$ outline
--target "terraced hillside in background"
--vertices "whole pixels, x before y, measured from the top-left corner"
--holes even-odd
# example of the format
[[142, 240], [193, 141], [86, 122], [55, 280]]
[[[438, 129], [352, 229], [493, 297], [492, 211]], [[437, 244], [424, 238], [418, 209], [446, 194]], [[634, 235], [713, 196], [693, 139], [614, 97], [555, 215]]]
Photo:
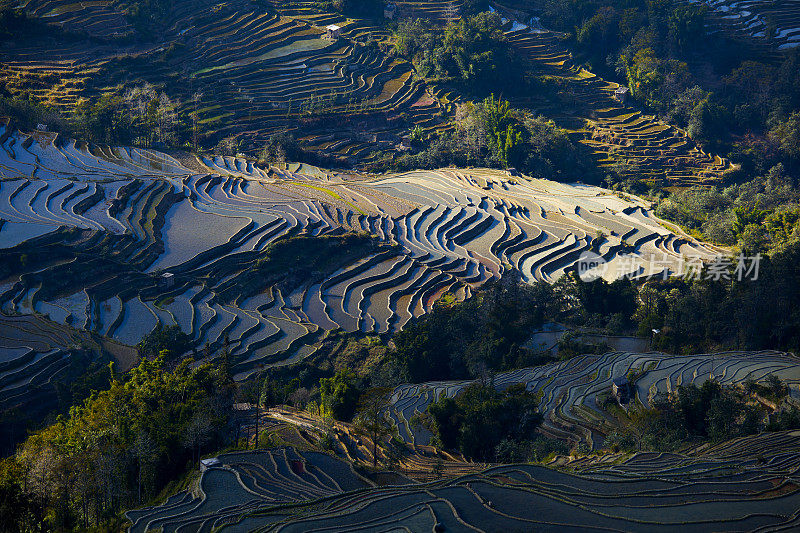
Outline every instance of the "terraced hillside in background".
[[[429, 129], [440, 122], [438, 101], [427, 95], [425, 85], [413, 78], [411, 64], [391, 57], [367, 41], [385, 34], [385, 30], [338, 15], [299, 12], [287, 17], [259, 10], [244, 1], [221, 4], [203, 12], [185, 8], [189, 3], [178, 3], [170, 12], [163, 38], [151, 45], [35, 38], [5, 44], [0, 52], [0, 70], [10, 91], [27, 91], [43, 101], [69, 112], [83, 99], [95, 97], [110, 89], [121, 91], [147, 82], [163, 88], [185, 117], [193, 116], [211, 144], [231, 134], [242, 140], [241, 149], [257, 153], [271, 133], [296, 132], [303, 148], [324, 154], [345, 163], [368, 163], [381, 151], [392, 151], [401, 138], [415, 124]], [[75, 20], [93, 19], [96, 9], [94, 3], [37, 6], [33, 1], [27, 5], [31, 13], [39, 16], [61, 8]], [[325, 39], [325, 25], [334, 22], [343, 27], [340, 40]], [[71, 9], [88, 4], [82, 11]]]
[[708, 7], [711, 18], [711, 29], [727, 31], [741, 37], [763, 42], [779, 50], [787, 50], [800, 46], [800, 0], [783, 0], [779, 1], [765, 0], [747, 0], [743, 1], [723, 0], [685, 0], [696, 5], [704, 5]]
[[724, 442], [707, 450], [676, 454], [641, 453], [630, 456], [610, 456], [572, 465], [569, 471], [534, 465], [503, 465], [480, 472], [426, 483], [417, 483], [393, 477], [379, 485], [353, 471], [351, 465], [321, 453], [301, 452], [291, 447], [262, 451], [219, 455], [218, 462], [203, 472], [194, 490], [177, 493], [159, 506], [128, 512], [132, 532], [160, 531], [344, 531], [367, 530], [452, 531], [514, 531], [570, 529], [671, 531], [677, 527], [689, 531], [724, 531], [793, 529], [799, 525], [795, 511], [800, 505], [800, 490], [794, 479], [800, 454], [800, 432], [784, 432]]
[[[6, 258], [0, 286], [0, 308], [4, 314], [42, 314], [57, 322], [134, 345], [157, 326], [178, 325], [210, 356], [226, 346], [233, 353], [239, 378], [265, 365], [286, 363], [308, 355], [321, 335], [333, 329], [391, 334], [427, 311], [446, 293], [461, 301], [488, 280], [516, 268], [526, 281], [555, 281], [589, 250], [608, 260], [607, 278], [681, 272], [687, 260], [711, 260], [716, 252], [688, 238], [679, 237], [662, 227], [642, 202], [595, 187], [513, 177], [501, 171], [447, 169], [378, 176], [338, 173], [298, 164], [262, 169], [243, 159], [207, 156], [184, 164], [167, 155], [148, 150], [91, 146], [48, 134], [30, 134], [4, 129], [0, 135], [0, 245]], [[322, 263], [298, 277], [292, 264], [265, 275], [263, 258], [317, 238], [345, 239], [353, 249], [343, 249], [333, 264]]]
[[[136, 25], [131, 16], [136, 9], [142, 10], [142, 6], [131, 9], [134, 3], [123, 0], [96, 0], [86, 1], [64, 0], [22, 0], [19, 4], [29, 15], [39, 18], [46, 23], [70, 33], [75, 33], [106, 41], [133, 36], [136, 31]], [[155, 31], [157, 26], [172, 28], [183, 19], [198, 12], [210, 10], [215, 3], [213, 0], [196, 0], [191, 3], [173, 3], [161, 14], [155, 24], [149, 22]], [[243, 2], [233, 2], [233, 4], [244, 6]]]
[[[256, 153], [272, 133], [294, 132], [302, 148], [344, 164], [365, 166], [395, 157], [401, 137], [417, 125], [428, 131], [444, 128], [458, 95], [415, 78], [411, 65], [384, 52], [371, 40], [387, 41], [389, 30], [374, 23], [322, 10], [311, 1], [271, 2], [266, 12], [240, 0], [200, 10], [188, 9], [182, 1], [173, 6], [163, 24], [166, 29], [157, 42], [149, 45], [34, 38], [6, 44], [0, 52], [0, 69], [11, 92], [27, 90], [42, 100], [68, 111], [83, 99], [95, 97], [113, 87], [120, 91], [147, 82], [163, 88], [185, 117], [196, 117], [205, 145], [212, 145], [225, 137], [236, 137], [243, 152]], [[599, 165], [625, 175], [647, 178], [660, 185], [716, 182], [731, 165], [723, 158], [702, 152], [685, 133], [631, 107], [619, 104], [612, 96], [618, 86], [574, 65], [560, 34], [544, 30], [536, 19], [516, 8], [494, 4], [505, 18], [507, 39], [531, 65], [532, 74], [558, 81], [557, 99], [537, 93], [514, 102], [555, 119], [593, 152]], [[29, 12], [66, 29], [74, 29], [75, 21], [87, 20], [87, 31], [125, 32], [124, 19], [115, 19], [122, 8], [107, 2], [78, 3], [31, 0], [25, 5]], [[419, 17], [440, 22], [458, 18], [464, 6], [458, 2], [398, 2], [399, 18]], [[341, 25], [343, 38], [335, 41], [322, 38], [327, 24]], [[599, 183], [604, 175], [583, 177]]]
[[[776, 352], [738, 352], [685, 356], [678, 356], [656, 353], [611, 352], [601, 355], [583, 355], [558, 363], [506, 372], [494, 376], [495, 387], [502, 388], [521, 383], [529, 390], [542, 393], [539, 410], [544, 414], [544, 423], [539, 430], [546, 435], [576, 443], [583, 442], [595, 449], [603, 445], [603, 437], [618, 427], [617, 420], [601, 407], [600, 396], [609, 392], [613, 379], [629, 377], [634, 387], [634, 397], [645, 406], [657, 395], [675, 391], [679, 385], [692, 383], [700, 385], [712, 376], [723, 385], [741, 384], [746, 380], [762, 381], [769, 375], [776, 376], [786, 383], [793, 398], [800, 399], [800, 359], [791, 354]], [[415, 444], [430, 444], [431, 433], [411, 423], [412, 416], [424, 412], [431, 403], [442, 396], [453, 397], [474, 381], [446, 381], [403, 385], [394, 390], [390, 412], [401, 437], [407, 442]]]
[[458, 20], [464, 15], [464, 0], [446, 0], [442, 1], [426, 0], [399, 0], [392, 2], [396, 7], [396, 11], [395, 18], [402, 19], [421, 19], [435, 21], [441, 23], [445, 23]]
[[733, 168], [730, 162], [718, 156], [703, 152], [684, 132], [615, 99], [614, 92], [621, 85], [603, 79], [575, 64], [561, 34], [544, 29], [535, 17], [519, 9], [520, 3], [516, 2], [511, 8], [495, 2], [496, 10], [503, 16], [504, 28], [509, 41], [527, 61], [533, 73], [554, 80], [558, 86], [558, 102], [551, 101], [538, 94], [513, 102], [517, 105], [529, 107], [543, 114], [571, 132], [572, 137], [590, 149], [601, 168], [612, 168], [621, 175], [642, 178], [660, 186], [672, 184], [709, 184], [719, 181], [724, 173]]
[[123, 12], [112, 1], [71, 2], [67, 1], [37, 0], [30, 0], [19, 4], [30, 14], [41, 18], [49, 23], [70, 31], [80, 31], [96, 37], [112, 37], [133, 34], [133, 28]]
[[3, 412], [15, 412], [20, 424], [5, 424], [0, 436], [0, 446], [12, 448], [21, 434], [25, 431], [24, 422], [28, 420], [36, 421], [42, 419], [56, 408], [65, 395], [71, 394], [71, 386], [88, 371], [102, 370], [112, 357], [115, 362], [115, 369], [123, 372], [129, 370], [138, 360], [137, 350], [110, 339], [100, 338], [86, 331], [78, 330], [55, 322], [40, 315], [24, 315], [8, 316], [0, 313], [0, 407]]

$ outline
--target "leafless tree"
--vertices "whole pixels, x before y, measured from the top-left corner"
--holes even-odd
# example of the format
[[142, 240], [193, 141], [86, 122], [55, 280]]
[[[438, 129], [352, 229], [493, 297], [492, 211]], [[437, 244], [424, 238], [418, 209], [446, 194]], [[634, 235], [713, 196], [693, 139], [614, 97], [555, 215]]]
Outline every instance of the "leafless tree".
[[137, 462], [137, 484], [138, 490], [137, 499], [141, 504], [142, 498], [142, 488], [143, 484], [149, 485], [152, 477], [154, 464], [153, 459], [157, 453], [156, 444], [148, 433], [140, 432], [137, 436], [131, 451]]
[[212, 437], [213, 426], [210, 419], [209, 413], [198, 411], [191, 420], [184, 436], [184, 445], [193, 449], [193, 459], [196, 463], [200, 461], [201, 447], [211, 441]]
[[358, 411], [354, 421], [355, 431], [372, 440], [373, 467], [377, 467], [378, 453], [378, 443], [396, 430], [392, 421], [389, 417], [388, 409], [390, 404], [389, 399], [392, 389], [383, 387], [367, 390], [360, 398]]

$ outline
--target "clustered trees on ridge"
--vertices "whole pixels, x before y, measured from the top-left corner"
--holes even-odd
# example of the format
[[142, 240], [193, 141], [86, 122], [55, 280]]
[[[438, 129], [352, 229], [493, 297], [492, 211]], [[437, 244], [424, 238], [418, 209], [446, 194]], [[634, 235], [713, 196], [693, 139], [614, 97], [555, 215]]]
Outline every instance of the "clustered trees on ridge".
[[508, 101], [492, 94], [483, 100], [473, 104], [469, 102], [459, 106], [455, 116], [455, 127], [451, 130], [428, 139], [424, 149], [416, 153], [404, 155], [397, 159], [396, 166], [404, 169], [421, 168], [436, 168], [446, 166], [482, 166], [498, 168], [514, 167], [532, 177], [559, 180], [570, 180], [590, 168], [592, 164], [570, 139], [567, 132], [548, 119], [511, 107]]
[[204, 451], [218, 448], [228, 440], [234, 384], [222, 365], [205, 364], [192, 368], [190, 358], [171, 366], [162, 356], [152, 360], [145, 359], [125, 376], [115, 376], [107, 390], [96, 392], [82, 404], [73, 406], [67, 415], [59, 417], [55, 423], [31, 435], [14, 456], [0, 462], [0, 490], [3, 494], [0, 516], [10, 516], [20, 530], [69, 530], [101, 525], [117, 528], [118, 512], [150, 500], [168, 483], [182, 473], [188, 464], [195, 464]]
[[[649, 408], [638, 408], [631, 411], [628, 423], [611, 434], [604, 444], [611, 449], [672, 451], [689, 442], [708, 440], [717, 442], [757, 433], [761, 430], [766, 408], [753, 398], [762, 397], [779, 404], [787, 394], [786, 386], [775, 376], [770, 376], [763, 386], [750, 380], [744, 382], [742, 386], [723, 386], [713, 379], [706, 380], [700, 387], [694, 384], [680, 385], [675, 393], [655, 398]], [[780, 408], [770, 419], [766, 430], [782, 430], [800, 427], [800, 411], [796, 407]]]
[[509, 449], [526, 444], [535, 438], [535, 430], [542, 420], [542, 415], [537, 411], [538, 399], [535, 393], [527, 391], [524, 385], [517, 385], [498, 392], [491, 383], [487, 384], [477, 383], [466, 388], [454, 398], [443, 397], [429, 406], [420, 423], [426, 425], [433, 431], [436, 443], [448, 449], [457, 449], [466, 456], [476, 460], [493, 461], [498, 459], [498, 452], [507, 454]]
[[468, 93], [482, 95], [492, 91], [516, 92], [522, 90], [522, 65], [520, 60], [509, 46], [502, 30], [500, 17], [495, 13], [483, 12], [448, 23], [444, 28], [422, 19], [404, 20], [399, 23], [395, 32], [395, 50], [397, 54], [413, 63], [420, 76], [438, 83], [452, 83]]

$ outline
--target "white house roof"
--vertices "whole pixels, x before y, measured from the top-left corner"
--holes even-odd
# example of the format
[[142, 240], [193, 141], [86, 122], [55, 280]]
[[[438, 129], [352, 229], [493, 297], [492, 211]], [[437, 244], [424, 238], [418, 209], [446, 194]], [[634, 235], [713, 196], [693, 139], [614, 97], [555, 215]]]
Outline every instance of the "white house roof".
[[336, 31], [341, 29], [340, 26], [333, 24], [326, 26], [326, 28], [327, 30], [332, 31]]

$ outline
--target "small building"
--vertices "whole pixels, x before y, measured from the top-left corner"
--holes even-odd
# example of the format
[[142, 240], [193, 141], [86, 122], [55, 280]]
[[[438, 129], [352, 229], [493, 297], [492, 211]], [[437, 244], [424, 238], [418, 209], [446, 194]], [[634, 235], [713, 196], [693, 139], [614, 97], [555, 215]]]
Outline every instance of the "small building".
[[389, 3], [391, 4], [386, 4], [384, 7], [384, 17], [391, 20], [394, 19], [397, 13], [397, 7], [395, 4]]
[[614, 95], [615, 99], [621, 103], [626, 103], [630, 96], [630, 89], [624, 86], [620, 86], [615, 90]]
[[200, 471], [203, 472], [212, 467], [222, 465], [221, 461], [217, 457], [213, 458], [203, 459], [200, 462]]
[[620, 404], [628, 403], [629, 399], [630, 385], [626, 377], [615, 378], [612, 382], [612, 391]]
[[160, 287], [164, 289], [169, 289], [173, 287], [175, 283], [174, 274], [170, 273], [165, 273], [161, 275], [160, 283]]
[[338, 25], [332, 24], [326, 27], [326, 38], [332, 40], [338, 40], [340, 37], [341, 29]]

